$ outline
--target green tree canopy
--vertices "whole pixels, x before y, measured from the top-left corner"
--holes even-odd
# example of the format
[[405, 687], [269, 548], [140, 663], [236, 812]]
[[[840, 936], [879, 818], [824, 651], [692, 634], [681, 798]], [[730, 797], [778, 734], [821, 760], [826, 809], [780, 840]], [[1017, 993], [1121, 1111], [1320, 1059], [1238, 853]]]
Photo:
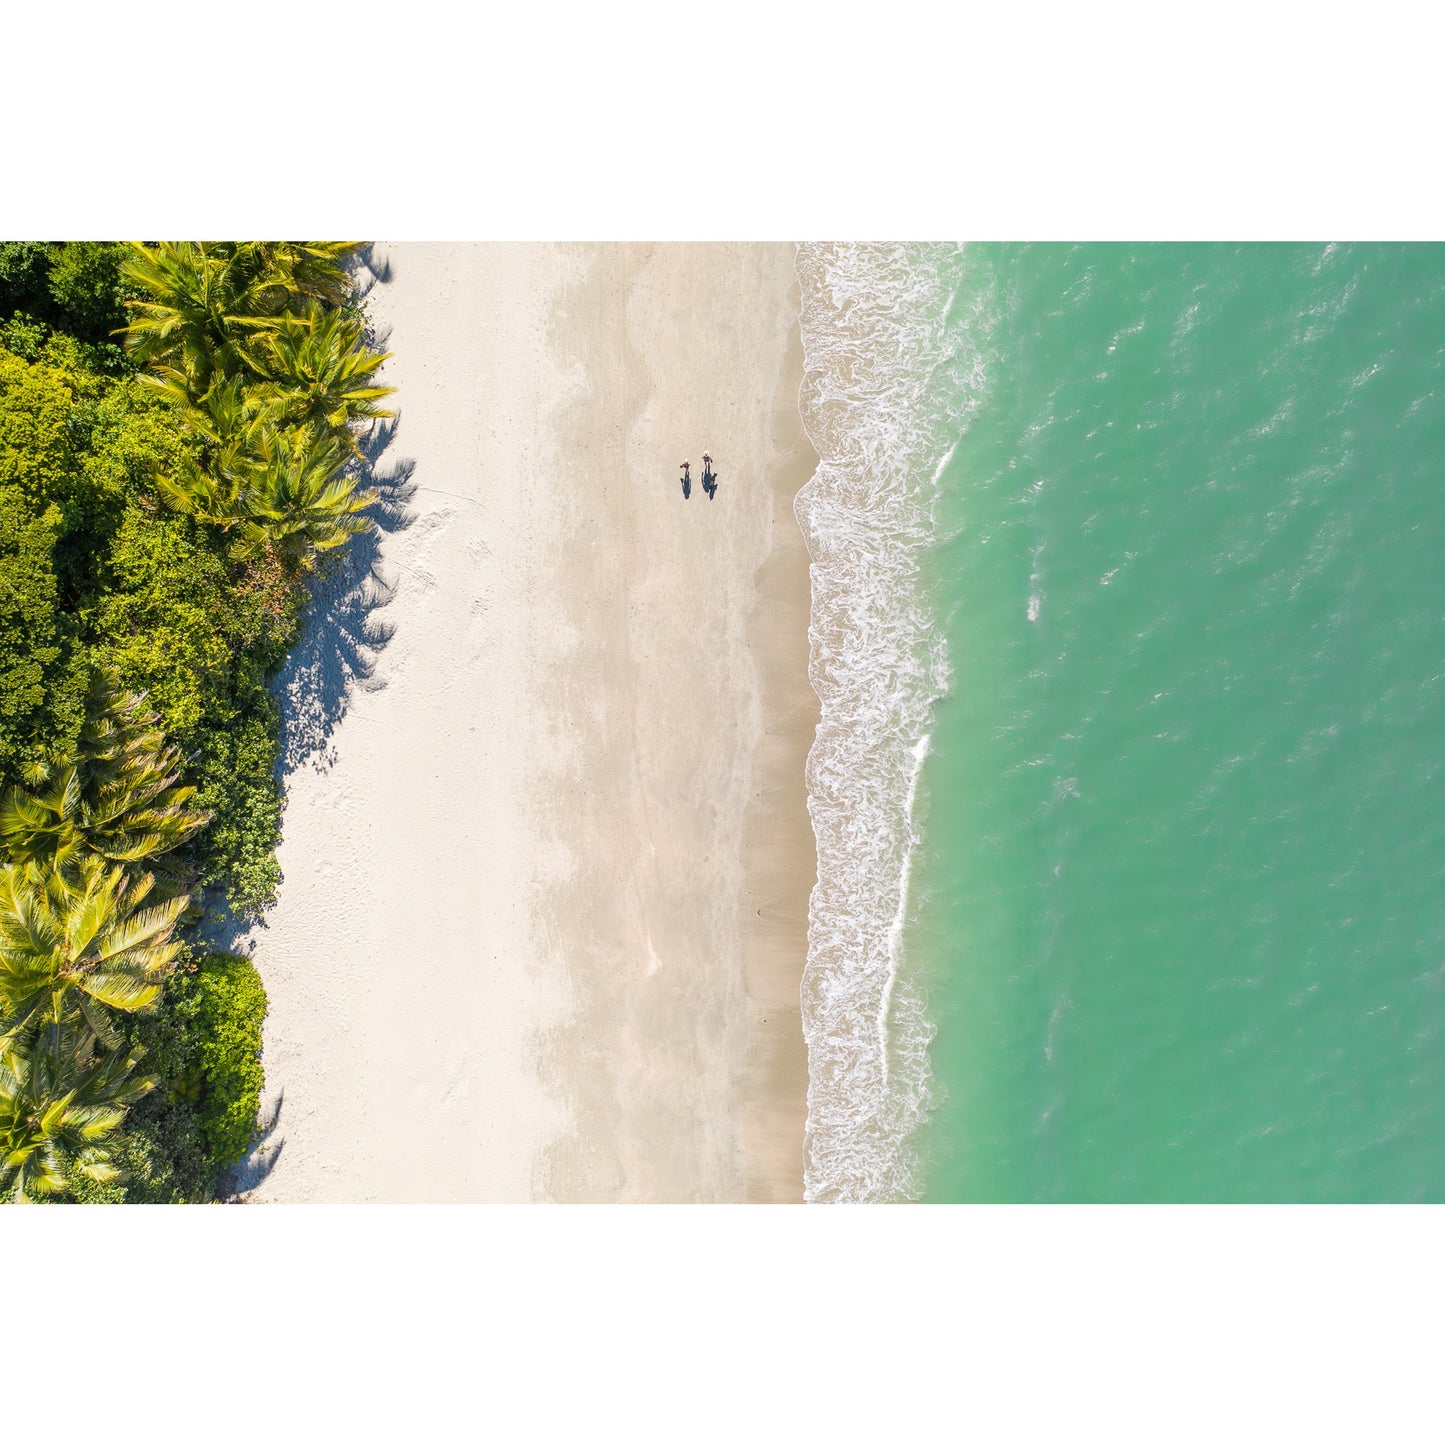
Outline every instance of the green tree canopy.
[[45, 1018], [60, 1023], [78, 1011], [103, 1043], [113, 1038], [105, 1008], [131, 1012], [154, 1003], [181, 947], [173, 928], [190, 900], [184, 894], [145, 907], [154, 883], [152, 875], [128, 876], [122, 866], [108, 867], [95, 857], [79, 860], [74, 879], [56, 871], [38, 873], [19, 864], [0, 869], [0, 1009], [10, 1033], [33, 1027]]
[[208, 815], [193, 805], [195, 786], [180, 785], [180, 753], [165, 741], [158, 714], [146, 708], [142, 696], [121, 692], [113, 672], [96, 668], [88, 698], [86, 720], [70, 758], [57, 764], [37, 764], [30, 773], [33, 790], [14, 785], [0, 797], [0, 838], [12, 861], [36, 872], [61, 871], [73, 876], [76, 862], [92, 855], [113, 863], [155, 859], [154, 868], [180, 876], [165, 858], [205, 824]]
[[72, 1173], [101, 1184], [119, 1180], [121, 1172], [110, 1156], [128, 1107], [154, 1087], [155, 1079], [134, 1073], [141, 1054], [139, 1049], [117, 1049], [97, 1054], [95, 1036], [76, 1025], [52, 1025], [25, 1036], [10, 1038], [0, 1050], [0, 1198], [31, 1203], [65, 1191]]
[[73, 621], [62, 611], [53, 555], [63, 518], [54, 504], [36, 512], [16, 487], [0, 486], [0, 786], [19, 777], [23, 769], [51, 750], [68, 748], [78, 732], [83, 708], [83, 655], [77, 643]]
[[282, 404], [285, 420], [292, 424], [332, 429], [354, 456], [357, 450], [350, 428], [356, 422], [393, 416], [375, 404], [395, 389], [373, 384], [374, 375], [389, 354], [368, 350], [361, 321], [338, 310], [327, 310], [313, 303], [303, 313], [283, 315], [261, 331], [255, 346], [256, 367], [271, 384]]

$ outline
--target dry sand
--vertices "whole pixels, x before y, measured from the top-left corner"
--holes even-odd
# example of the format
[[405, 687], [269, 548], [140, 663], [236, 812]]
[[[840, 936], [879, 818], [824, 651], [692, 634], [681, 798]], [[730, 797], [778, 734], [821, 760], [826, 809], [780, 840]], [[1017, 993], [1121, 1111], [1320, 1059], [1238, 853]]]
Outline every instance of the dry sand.
[[[377, 539], [354, 548], [284, 677], [289, 768], [279, 903], [250, 940], [271, 1000], [264, 1047], [272, 1128], [242, 1180], [253, 1201], [799, 1200], [807, 1071], [797, 1008], [814, 860], [802, 771], [817, 712], [807, 678], [808, 558], [791, 503], [816, 461], [798, 420], [799, 343], [792, 246], [670, 246], [376, 246], [371, 312], [394, 354], [385, 371], [400, 417], [377, 474], [396, 478], [397, 510]], [[717, 500], [682, 497], [675, 463], [708, 449], [721, 475]]]

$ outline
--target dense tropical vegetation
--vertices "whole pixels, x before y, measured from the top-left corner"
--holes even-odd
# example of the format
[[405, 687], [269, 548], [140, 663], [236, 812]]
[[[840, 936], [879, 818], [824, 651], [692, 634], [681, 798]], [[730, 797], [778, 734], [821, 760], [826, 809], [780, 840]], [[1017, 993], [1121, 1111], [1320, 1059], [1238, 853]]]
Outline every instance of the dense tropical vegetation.
[[201, 947], [208, 909], [255, 917], [272, 901], [277, 880], [279, 711], [268, 687], [295, 640], [320, 560], [371, 527], [358, 432], [384, 412], [375, 375], [385, 356], [370, 348], [350, 280], [348, 243], [79, 243], [0, 243], [0, 1199], [183, 1201], [212, 1198], [222, 1170], [246, 1155], [256, 1131], [264, 991], [250, 962]]

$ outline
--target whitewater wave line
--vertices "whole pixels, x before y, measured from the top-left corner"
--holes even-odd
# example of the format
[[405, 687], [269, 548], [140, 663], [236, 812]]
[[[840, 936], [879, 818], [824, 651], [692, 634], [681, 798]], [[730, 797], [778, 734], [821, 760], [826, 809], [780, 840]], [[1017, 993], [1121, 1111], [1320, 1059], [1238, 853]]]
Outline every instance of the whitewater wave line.
[[804, 369], [799, 408], [820, 464], [794, 506], [811, 555], [810, 680], [820, 700], [821, 718], [807, 764], [808, 805], [817, 847], [818, 879], [811, 896], [802, 1003], [809, 1064], [804, 1197], [811, 1201], [880, 1201], [918, 1198], [921, 1188], [915, 1135], [930, 1106], [928, 1046], [933, 1033], [925, 998], [907, 967], [904, 944], [913, 856], [919, 842], [913, 807], [929, 744], [933, 704], [950, 686], [946, 646], [922, 584], [921, 564], [934, 539], [934, 506], [941, 478], [984, 383], [976, 333], [949, 319], [962, 294], [962, 252], [953, 246], [807, 245], [797, 249]]

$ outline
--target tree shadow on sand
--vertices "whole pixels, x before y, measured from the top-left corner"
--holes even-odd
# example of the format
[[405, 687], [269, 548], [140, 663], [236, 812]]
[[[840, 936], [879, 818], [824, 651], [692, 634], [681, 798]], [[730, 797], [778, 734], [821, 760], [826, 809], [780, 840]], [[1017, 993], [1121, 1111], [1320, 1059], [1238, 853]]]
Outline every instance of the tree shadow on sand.
[[277, 1129], [284, 1101], [284, 1088], [277, 1095], [266, 1117], [259, 1119], [257, 1131], [246, 1157], [226, 1170], [218, 1184], [216, 1197], [221, 1203], [245, 1202], [244, 1196], [259, 1186], [273, 1171], [284, 1148], [284, 1136], [272, 1145], [271, 1140]]
[[[306, 763], [323, 772], [335, 761], [330, 741], [355, 689], [378, 690], [385, 684], [374, 675], [380, 654], [396, 630], [380, 614], [393, 599], [397, 584], [386, 579], [380, 565], [384, 538], [409, 526], [414, 518], [408, 507], [416, 488], [410, 480], [416, 464], [411, 459], [385, 459], [399, 427], [399, 415], [373, 423], [359, 441], [361, 456], [354, 469], [357, 487], [370, 487], [378, 496], [367, 512], [373, 527], [324, 559], [313, 580], [303, 632], [272, 686], [282, 711], [278, 780], [284, 787], [285, 777]], [[358, 250], [353, 269], [357, 298], [363, 305], [373, 286], [390, 278], [390, 264], [371, 242]], [[386, 339], [368, 319], [367, 345], [384, 351]]]
[[[377, 615], [391, 602], [397, 587], [381, 574], [381, 544], [386, 537], [411, 525], [408, 504], [415, 490], [410, 478], [415, 464], [407, 459], [383, 466], [382, 458], [395, 433], [396, 420], [375, 425], [363, 443], [357, 485], [369, 486], [379, 494], [368, 512], [375, 526], [354, 539], [316, 574], [301, 637], [272, 685], [282, 712], [277, 777], [284, 790], [288, 776], [304, 764], [325, 772], [335, 759], [331, 740], [355, 689], [379, 690], [385, 683], [374, 675], [380, 654], [396, 629]], [[274, 1169], [284, 1147], [284, 1137], [271, 1141], [278, 1127], [285, 1090], [280, 1091], [244, 1160], [227, 1170], [219, 1185], [218, 1198], [234, 1202], [256, 1188]], [[265, 918], [236, 916], [219, 893], [209, 897], [198, 939], [206, 947], [254, 958], [258, 934], [266, 928]]]
[[415, 490], [410, 459], [383, 466], [381, 458], [395, 432], [395, 421], [375, 427], [363, 450], [365, 457], [359, 481], [379, 493], [369, 512], [374, 524], [372, 531], [352, 539], [343, 551], [324, 563], [313, 580], [312, 597], [302, 635], [273, 686], [283, 713], [279, 768], [282, 778], [306, 764], [325, 772], [335, 760], [331, 739], [355, 690], [376, 691], [386, 684], [375, 676], [378, 657], [396, 630], [381, 614], [395, 595], [397, 584], [384, 576], [380, 556], [385, 537], [410, 525], [414, 515], [407, 508]]
[[368, 296], [373, 286], [378, 283], [384, 284], [392, 280], [389, 259], [379, 252], [375, 242], [366, 242], [354, 254], [354, 278], [357, 284], [356, 295], [363, 300]]
[[[374, 423], [358, 441], [361, 456], [354, 469], [358, 487], [370, 488], [377, 496], [367, 511], [373, 527], [325, 559], [313, 578], [302, 634], [271, 686], [282, 711], [276, 777], [284, 792], [290, 775], [304, 765], [326, 772], [336, 760], [332, 738], [356, 690], [377, 691], [386, 683], [375, 675], [380, 656], [396, 629], [381, 615], [395, 596], [398, 584], [383, 575], [382, 547], [387, 537], [411, 526], [414, 460], [386, 458], [399, 426], [399, 416]], [[285, 1091], [279, 1090], [244, 1160], [225, 1172], [217, 1197], [239, 1202], [273, 1172], [284, 1148], [284, 1137], [276, 1138]], [[199, 936], [206, 946], [253, 957], [266, 919], [234, 916], [221, 897], [212, 897]], [[389, 266], [376, 260], [370, 245], [363, 250], [358, 268], [358, 291], [363, 298], [373, 284], [389, 279]], [[368, 328], [368, 344], [382, 350], [385, 341]]]

